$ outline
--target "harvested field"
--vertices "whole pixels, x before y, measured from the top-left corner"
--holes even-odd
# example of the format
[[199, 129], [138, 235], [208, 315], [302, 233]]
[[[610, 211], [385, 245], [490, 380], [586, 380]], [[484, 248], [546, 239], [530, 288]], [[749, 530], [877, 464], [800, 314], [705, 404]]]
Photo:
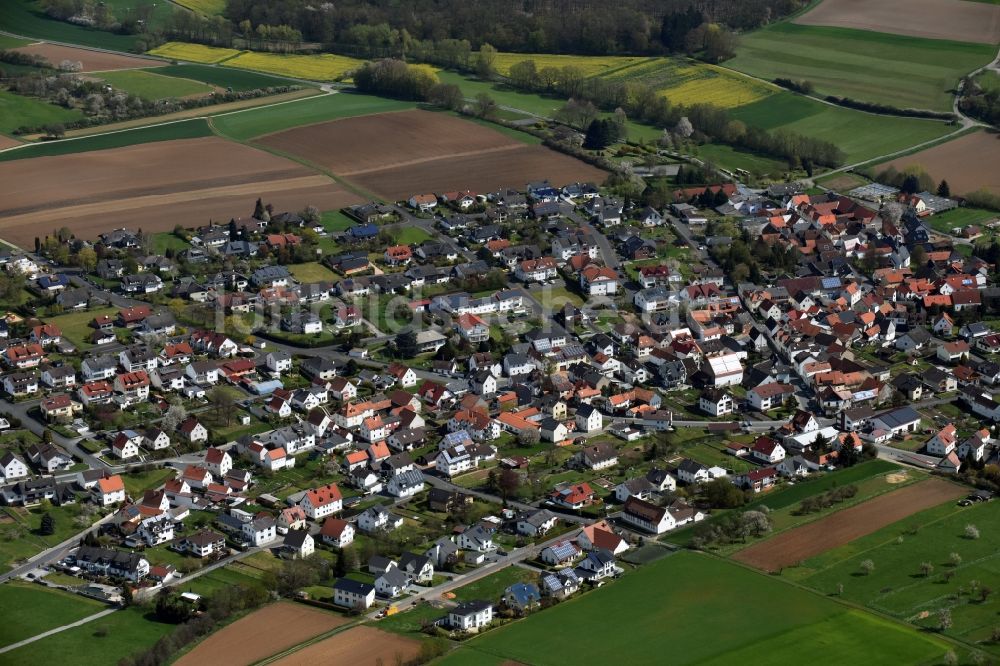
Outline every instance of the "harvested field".
[[10, 148], [21, 144], [21, 142], [13, 138], [2, 135], [0, 135], [0, 150]]
[[891, 165], [900, 170], [910, 165], [919, 165], [937, 180], [946, 179], [954, 194], [967, 194], [979, 189], [986, 189], [1000, 194], [1000, 136], [984, 132], [976, 132], [913, 154], [902, 157], [878, 166], [875, 170], [881, 170]]
[[300, 604], [280, 602], [259, 610], [225, 627], [207, 638], [175, 662], [176, 666], [195, 666], [208, 663], [223, 663], [235, 666], [254, 663], [344, 624], [349, 620], [344, 617]]
[[532, 179], [548, 179], [558, 185], [577, 180], [603, 182], [606, 173], [578, 160], [537, 145], [527, 145], [489, 128], [441, 113], [414, 110], [344, 119], [297, 128], [262, 137], [259, 142], [266, 146], [305, 158], [386, 198], [398, 200], [416, 193], [466, 188], [481, 192], [494, 191], [502, 186], [520, 186]]
[[767, 571], [774, 571], [790, 566], [871, 533], [915, 513], [961, 496], [966, 493], [966, 489], [950, 482], [939, 479], [929, 479], [832, 514], [801, 527], [790, 530], [735, 554], [733, 559]]
[[160, 66], [164, 63], [159, 60], [129, 56], [45, 43], [37, 43], [21, 47], [13, 50], [20, 52], [44, 57], [52, 65], [57, 67], [62, 60], [78, 61], [83, 64], [82, 72], [89, 72], [128, 69]]
[[811, 10], [792, 21], [797, 24], [851, 28], [909, 36], [992, 44], [1000, 43], [1000, 5], [962, 0], [896, 0], [892, 2], [873, 2], [869, 0], [824, 0]]
[[94, 238], [101, 232], [122, 226], [140, 227], [146, 232], [171, 231], [180, 219], [192, 225], [248, 214], [258, 195], [280, 210], [299, 210], [310, 204], [325, 210], [336, 209], [361, 200], [329, 179], [286, 159], [214, 137], [160, 142], [61, 156], [0, 163], [0, 180], [8, 184], [12, 196], [6, 199], [0, 212], [0, 236], [24, 248], [32, 244], [35, 237], [66, 225], [81, 238]]
[[[358, 626], [321, 641], [284, 657], [275, 663], [279, 666], [311, 666], [315, 664], [351, 664], [362, 665], [382, 663], [404, 663], [418, 655], [420, 643], [414, 640], [366, 626]], [[397, 655], [402, 656], [402, 661], [397, 659]]]

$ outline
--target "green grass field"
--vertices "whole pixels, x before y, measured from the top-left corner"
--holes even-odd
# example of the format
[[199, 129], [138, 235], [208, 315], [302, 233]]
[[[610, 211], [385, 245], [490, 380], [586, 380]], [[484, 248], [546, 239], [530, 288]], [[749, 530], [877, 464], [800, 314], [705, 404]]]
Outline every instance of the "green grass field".
[[106, 134], [90, 136], [82, 138], [40, 143], [16, 150], [0, 153], [0, 161], [71, 154], [116, 148], [152, 142], [203, 137], [213, 134], [205, 119], [191, 119], [182, 121]]
[[6, 35], [0, 35], [0, 50], [12, 49], [28, 45], [32, 41]]
[[939, 121], [881, 116], [824, 104], [789, 92], [784, 92], [731, 111], [733, 117], [746, 123], [770, 130], [785, 130], [834, 143], [842, 149], [849, 164], [890, 153], [924, 142], [932, 140], [952, 132], [955, 128]]
[[421, 243], [432, 238], [430, 234], [420, 227], [408, 226], [401, 229], [394, 229], [392, 232], [396, 243], [408, 245]]
[[79, 348], [86, 349], [92, 346], [88, 339], [95, 330], [88, 325], [96, 316], [117, 313], [117, 308], [107, 307], [86, 311], [72, 312], [49, 318], [46, 321], [59, 327], [65, 337], [72, 342]]
[[[951, 502], [919, 513], [851, 543], [805, 561], [801, 566], [785, 569], [782, 575], [827, 594], [835, 593], [842, 583], [844, 600], [868, 606], [881, 612], [925, 628], [937, 628], [939, 609], [951, 609], [953, 626], [944, 633], [978, 645], [995, 654], [1000, 654], [1000, 646], [989, 639], [992, 629], [999, 624], [1000, 600], [990, 597], [985, 601], [971, 594], [972, 580], [995, 591], [1000, 585], [1000, 512], [995, 504], [990, 503], [964, 508]], [[980, 539], [964, 538], [964, 529], [969, 523], [979, 528]], [[868, 576], [859, 572], [862, 560], [872, 560], [875, 569]], [[924, 576], [919, 568], [924, 561], [935, 567], [929, 576]], [[949, 560], [953, 551], [962, 559], [957, 566]]]
[[108, 607], [95, 600], [57, 590], [53, 590], [37, 585], [18, 582], [8, 582], [0, 587], [0, 608], [11, 610], [17, 608], [18, 612], [5, 612], [5, 621], [0, 624], [0, 647], [21, 641], [62, 625], [74, 622], [104, 610]]
[[212, 117], [212, 125], [221, 134], [239, 140], [245, 140], [295, 127], [343, 118], [414, 108], [413, 103], [360, 94], [346, 93], [309, 98], [266, 108], [228, 113]]
[[537, 582], [537, 574], [527, 569], [516, 566], [510, 566], [455, 590], [454, 594], [457, 601], [485, 600], [497, 603], [507, 587], [519, 582]]
[[812, 81], [818, 95], [837, 95], [904, 108], [919, 108], [950, 111], [952, 106], [951, 91], [962, 76], [991, 60], [994, 55], [993, 46], [942, 40], [932, 40], [851, 29], [797, 25], [783, 22], [741, 37], [736, 57], [726, 62], [725, 66], [769, 80], [780, 77]]
[[953, 228], [980, 224], [997, 219], [998, 215], [995, 211], [975, 208], [964, 207], [943, 212], [924, 218], [925, 222], [936, 231], [950, 234]]
[[117, 90], [121, 90], [147, 100], [157, 100], [167, 98], [176, 98], [205, 95], [213, 91], [212, 86], [195, 80], [179, 78], [143, 70], [121, 70], [100, 73], [101, 78]]
[[217, 590], [238, 585], [253, 586], [262, 586], [259, 577], [245, 573], [245, 567], [240, 571], [235, 570], [232, 566], [227, 566], [199, 577], [193, 580], [179, 584], [176, 588], [180, 591], [191, 591], [204, 596], [210, 595]]
[[309, 283], [325, 281], [336, 281], [337, 277], [335, 273], [328, 268], [316, 262], [309, 262], [301, 264], [291, 264], [287, 266], [290, 273], [300, 282], [305, 283]]
[[766, 576], [705, 555], [681, 552], [627, 574], [622, 580], [466, 642], [459, 652], [441, 663], [475, 663], [460, 653], [466, 650], [540, 666], [582, 663], [760, 664], [798, 663], [839, 664], [851, 662], [909, 664], [923, 663], [941, 655], [946, 649], [943, 641], [789, 585], [784, 585]]
[[322, 213], [321, 219], [321, 223], [326, 231], [333, 232], [345, 231], [352, 226], [358, 223], [337, 209], [333, 211], [326, 211]]
[[132, 497], [141, 499], [142, 494], [147, 490], [156, 488], [164, 483], [168, 480], [176, 476], [176, 471], [171, 468], [162, 468], [139, 472], [129, 473], [123, 476], [124, 481], [127, 493]]
[[161, 66], [148, 71], [159, 74], [197, 81], [223, 88], [231, 88], [235, 91], [240, 91], [286, 85], [290, 83], [287, 79], [249, 71], [194, 64]]
[[[120, 35], [80, 26], [48, 18], [36, 0], [4, 0], [0, 5], [0, 25], [4, 30], [24, 36], [121, 51], [131, 51], [137, 40], [137, 35]], [[165, 9], [169, 9], [169, 3], [160, 3]]]
[[19, 95], [5, 90], [0, 90], [0, 133], [11, 134], [21, 126], [28, 126], [33, 127], [53, 123], [68, 123], [83, 118], [83, 113], [76, 109], [67, 109], [47, 102], [40, 99]]
[[722, 144], [705, 144], [698, 147], [697, 154], [702, 160], [730, 170], [739, 169], [744, 169], [755, 175], [761, 176], [765, 175], [778, 176], [789, 170], [786, 162], [735, 148]]
[[136, 607], [116, 612], [90, 623], [67, 630], [4, 654], [0, 660], [7, 666], [34, 666], [47, 663], [70, 663], [74, 666], [103, 666], [116, 663], [122, 658], [144, 650], [155, 643], [158, 639], [174, 630], [175, 626], [155, 621], [144, 609]]
[[152, 235], [152, 245], [154, 253], [162, 255], [169, 249], [173, 249], [175, 251], [179, 251], [191, 247], [188, 243], [171, 232], [161, 232]]

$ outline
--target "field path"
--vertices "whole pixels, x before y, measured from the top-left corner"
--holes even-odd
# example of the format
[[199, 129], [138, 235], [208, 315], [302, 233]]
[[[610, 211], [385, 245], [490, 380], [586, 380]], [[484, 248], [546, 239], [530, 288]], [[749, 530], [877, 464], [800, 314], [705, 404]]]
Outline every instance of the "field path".
[[871, 533], [918, 512], [964, 495], [968, 489], [948, 481], [934, 477], [834, 513], [802, 526], [792, 529], [733, 554], [733, 559], [766, 571], [775, 571], [793, 565]]
[[10, 645], [0, 648], [0, 654], [8, 652], [69, 629], [83, 625], [111, 614], [120, 609], [116, 608], [110, 608], [87, 617], [72, 623], [60, 626], [37, 635]]

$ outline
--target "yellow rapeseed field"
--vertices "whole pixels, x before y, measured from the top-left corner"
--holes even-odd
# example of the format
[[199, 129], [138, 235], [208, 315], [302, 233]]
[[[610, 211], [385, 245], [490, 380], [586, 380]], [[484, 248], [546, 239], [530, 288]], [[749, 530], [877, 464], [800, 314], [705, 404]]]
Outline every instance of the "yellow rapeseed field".
[[291, 55], [255, 52], [245, 52], [224, 64], [228, 66], [308, 80], [327, 81], [339, 80], [361, 65], [363, 61], [349, 57], [330, 54], [300, 55]]
[[242, 53], [239, 50], [178, 42], [168, 42], [148, 52], [151, 54], [168, 58], [193, 62], [211, 64], [220, 62]]
[[193, 11], [209, 16], [216, 15], [222, 15], [225, 9], [226, 4], [226, 0], [173, 0], [178, 4]]
[[508, 53], [497, 53], [494, 66], [498, 73], [505, 76], [509, 73], [511, 66], [521, 61], [530, 60], [534, 61], [538, 70], [548, 67], [561, 68], [568, 65], [578, 66], [586, 77], [596, 76], [608, 73], [613, 70], [638, 63], [648, 59], [643, 57], [615, 56], [587, 56], [536, 54]]
[[732, 108], [754, 102], [778, 91], [776, 86], [757, 81], [720, 67], [690, 60], [656, 58], [610, 73], [608, 79], [633, 81], [651, 86], [666, 96], [672, 103], [684, 105], [707, 103], [726, 108]]

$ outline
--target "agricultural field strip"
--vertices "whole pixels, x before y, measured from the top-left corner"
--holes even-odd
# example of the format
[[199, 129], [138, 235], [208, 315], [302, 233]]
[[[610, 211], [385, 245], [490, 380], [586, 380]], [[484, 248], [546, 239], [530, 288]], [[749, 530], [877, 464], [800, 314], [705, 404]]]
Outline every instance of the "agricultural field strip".
[[506, 146], [502, 146], [477, 150], [456, 152], [445, 156], [437, 156], [392, 162], [388, 162], [381, 166], [349, 171], [337, 171], [338, 175], [345, 177], [357, 176], [382, 171], [386, 169], [409, 167], [441, 160], [446, 160], [485, 155], [525, 149], [526, 145], [518, 143]]

